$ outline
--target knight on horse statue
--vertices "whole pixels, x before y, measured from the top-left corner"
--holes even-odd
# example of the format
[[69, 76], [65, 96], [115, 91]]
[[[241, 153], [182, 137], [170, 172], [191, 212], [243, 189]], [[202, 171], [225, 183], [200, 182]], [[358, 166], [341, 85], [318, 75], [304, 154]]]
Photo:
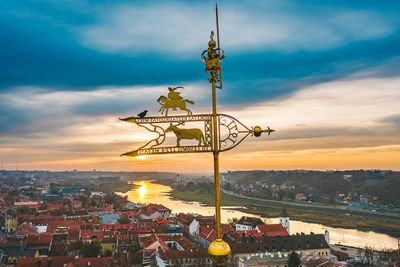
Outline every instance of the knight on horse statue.
[[[180, 88], [184, 89], [184, 87], [180, 86], [178, 87], [173, 87], [175, 88], [169, 87], [168, 88], [169, 92], [168, 94], [168, 98], [171, 100], [175, 101], [179, 101], [183, 99], [183, 97], [181, 97], [180, 92], [176, 91], [179, 87]], [[172, 109], [175, 110], [176, 110], [176, 106], [175, 108]]]
[[181, 110], [185, 110], [188, 114], [186, 115], [191, 115], [192, 113], [190, 109], [186, 108], [186, 103], [193, 104], [195, 103], [192, 100], [184, 99], [183, 98], [177, 90], [179, 88], [185, 89], [181, 86], [178, 87], [168, 87], [169, 93], [168, 92], [168, 97], [164, 96], [160, 96], [157, 101], [163, 106], [159, 110], [163, 115], [165, 110], [165, 116], [168, 116], [168, 111], [171, 107], [174, 111], [178, 108]]

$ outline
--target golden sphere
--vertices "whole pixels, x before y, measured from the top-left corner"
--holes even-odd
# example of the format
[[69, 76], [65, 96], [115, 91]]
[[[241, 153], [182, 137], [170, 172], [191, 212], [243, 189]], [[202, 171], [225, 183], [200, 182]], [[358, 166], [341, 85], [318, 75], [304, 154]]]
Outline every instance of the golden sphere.
[[210, 40], [208, 43], [208, 46], [211, 48], [215, 48], [216, 46], [216, 42], [214, 40]]
[[257, 137], [261, 136], [262, 132], [262, 130], [260, 126], [255, 126], [253, 130], [254, 136]]
[[217, 239], [209, 245], [208, 249], [208, 253], [213, 261], [217, 266], [224, 266], [224, 264], [229, 256], [231, 251], [229, 246], [226, 242], [221, 239]]

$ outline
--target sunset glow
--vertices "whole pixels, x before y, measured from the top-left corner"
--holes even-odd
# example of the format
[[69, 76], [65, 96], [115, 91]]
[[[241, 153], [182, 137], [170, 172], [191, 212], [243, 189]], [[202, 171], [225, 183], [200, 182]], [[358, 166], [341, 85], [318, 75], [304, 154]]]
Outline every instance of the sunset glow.
[[[209, 162], [211, 155], [181, 155], [127, 158], [120, 155], [143, 145], [156, 136], [143, 128], [118, 120], [148, 110], [148, 116], [158, 116], [160, 107], [156, 97], [167, 93], [168, 86], [184, 86], [182, 93], [196, 104], [190, 107], [195, 114], [211, 112], [211, 92], [199, 56], [204, 48], [214, 20], [210, 7], [205, 3], [188, 4], [177, 0], [173, 8], [160, 1], [153, 5], [135, 2], [100, 3], [80, 10], [66, 4], [69, 14], [61, 12], [56, 4], [27, 5], [21, 12], [14, 12], [13, 3], [8, 3], [10, 11], [3, 7], [1, 21], [10, 28], [3, 41], [9, 60], [1, 61], [5, 77], [0, 83], [0, 159], [5, 170], [19, 169], [80, 170], [112, 170], [208, 172], [213, 170]], [[250, 138], [235, 150], [221, 154], [221, 170], [244, 169], [399, 169], [400, 155], [400, 75], [398, 43], [398, 17], [391, 4], [373, 7], [339, 2], [329, 8], [318, 2], [305, 6], [296, 2], [272, 1], [275, 3], [248, 3], [244, 8], [240, 2], [225, 3], [221, 10], [222, 43], [227, 56], [223, 63], [224, 77], [224, 89], [217, 92], [218, 110], [234, 116], [249, 126], [272, 127], [276, 132], [256, 140]], [[169, 133], [166, 140], [171, 146], [176, 143], [175, 135]], [[171, 11], [184, 15], [175, 20], [166, 14]], [[42, 49], [44, 40], [49, 50]], [[308, 25], [315, 25], [311, 32]], [[76, 19], [83, 16], [88, 20]]]

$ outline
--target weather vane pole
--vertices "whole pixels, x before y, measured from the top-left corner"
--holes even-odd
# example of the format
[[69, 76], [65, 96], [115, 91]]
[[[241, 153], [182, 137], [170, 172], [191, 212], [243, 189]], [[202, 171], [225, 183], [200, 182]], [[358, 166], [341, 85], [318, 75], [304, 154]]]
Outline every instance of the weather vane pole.
[[212, 96], [213, 138], [214, 136], [213, 145], [214, 175], [214, 186], [216, 222], [216, 230], [217, 236], [216, 240], [211, 243], [208, 249], [209, 254], [217, 266], [223, 266], [231, 251], [229, 246], [226, 242], [222, 240], [221, 227], [221, 210], [220, 183], [219, 160], [219, 140], [217, 122], [218, 124], [218, 119], [216, 93], [217, 83], [220, 83], [218, 88], [222, 89], [222, 81], [221, 76], [222, 72], [221, 65], [221, 61], [224, 57], [224, 52], [220, 47], [218, 16], [218, 8], [216, 3], [216, 19], [217, 41], [218, 45], [216, 49], [216, 44], [213, 38], [214, 34], [212, 31], [208, 45], [208, 49], [203, 52], [202, 57], [203, 60], [206, 64], [206, 71], [211, 76], [207, 79], [212, 86]]
[[[211, 243], [208, 249], [209, 255], [217, 266], [223, 266], [230, 254], [230, 248], [228, 244], [222, 240], [221, 227], [221, 209], [219, 159], [219, 153], [233, 149], [249, 136], [259, 137], [263, 133], [270, 133], [274, 131], [269, 128], [263, 130], [260, 126], [249, 128], [238, 120], [230, 115], [217, 113], [216, 88], [222, 89], [222, 81], [221, 60], [224, 59], [224, 51], [220, 48], [218, 14], [218, 7], [216, 6], [217, 43], [214, 39], [214, 31], [211, 32], [208, 48], [202, 52], [201, 59], [205, 64], [205, 71], [209, 76], [207, 80], [211, 85], [212, 93], [212, 114], [194, 114], [186, 105], [194, 105], [193, 101], [182, 97], [177, 89], [183, 89], [183, 86], [173, 87], [168, 87], [168, 95], [159, 97], [157, 101], [161, 106], [159, 111], [163, 116], [146, 117], [147, 111], [141, 112], [136, 116], [120, 119], [123, 121], [133, 123], [146, 129], [157, 136], [140, 147], [132, 151], [124, 153], [121, 156], [135, 157], [145, 155], [167, 154], [178, 153], [189, 153], [212, 152], [214, 164], [215, 205], [216, 217], [216, 227], [217, 237], [215, 241]], [[164, 145], [168, 133], [173, 133], [176, 138], [176, 145]], [[203, 123], [203, 129], [197, 128], [187, 128], [185, 123]], [[176, 114], [179, 110], [187, 113], [184, 115]], [[167, 113], [172, 110], [173, 114], [172, 116]], [[187, 144], [182, 145], [182, 140]]]

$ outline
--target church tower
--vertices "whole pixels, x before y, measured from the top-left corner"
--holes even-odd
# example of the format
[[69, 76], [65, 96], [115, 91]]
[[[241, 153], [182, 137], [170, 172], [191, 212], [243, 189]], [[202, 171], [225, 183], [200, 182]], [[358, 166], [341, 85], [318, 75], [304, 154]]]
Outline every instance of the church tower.
[[284, 207], [279, 217], [279, 221], [282, 226], [286, 229], [289, 235], [290, 235], [290, 224], [289, 217]]

